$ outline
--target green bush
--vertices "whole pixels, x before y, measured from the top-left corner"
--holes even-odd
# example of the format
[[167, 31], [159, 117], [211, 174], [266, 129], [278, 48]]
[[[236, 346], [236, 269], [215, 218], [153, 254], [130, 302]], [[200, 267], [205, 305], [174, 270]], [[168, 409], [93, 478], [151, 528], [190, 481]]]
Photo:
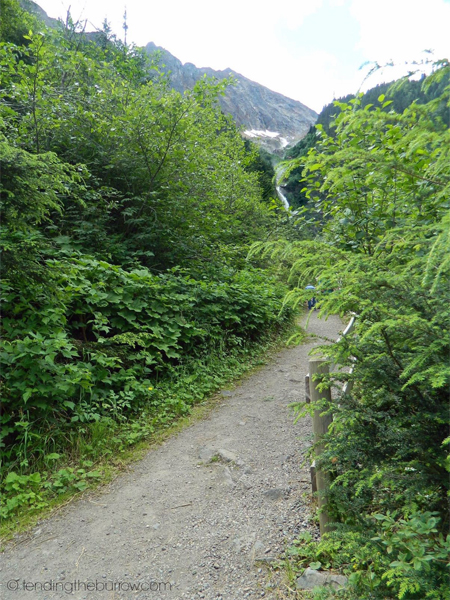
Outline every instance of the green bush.
[[18, 447], [33, 447], [32, 438], [40, 431], [59, 422], [91, 422], [106, 416], [116, 419], [164, 401], [155, 398], [154, 385], [187, 357], [203, 357], [216, 345], [224, 352], [267, 334], [288, 319], [289, 311], [279, 314], [283, 289], [257, 270], [233, 274], [223, 272], [221, 281], [198, 281], [186, 274], [168, 273], [156, 277], [144, 268], [129, 272], [107, 263], [84, 257], [64, 261], [48, 260], [47, 265], [47, 283], [37, 282], [17, 291], [7, 280], [3, 285], [3, 336], [1, 353], [3, 409], [2, 418], [6, 462], [13, 461]]

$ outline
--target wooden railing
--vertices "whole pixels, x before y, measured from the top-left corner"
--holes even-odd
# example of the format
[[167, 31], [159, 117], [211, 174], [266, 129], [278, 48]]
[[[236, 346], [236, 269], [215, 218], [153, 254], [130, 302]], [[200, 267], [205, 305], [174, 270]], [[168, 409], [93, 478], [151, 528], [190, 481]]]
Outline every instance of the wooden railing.
[[[329, 374], [330, 370], [329, 366], [324, 359], [314, 358], [309, 361], [309, 372], [305, 378], [305, 390], [306, 402], [313, 403], [322, 399], [326, 400], [329, 405], [332, 402], [330, 386], [319, 392], [317, 376], [325, 375]], [[330, 484], [328, 475], [316, 467], [315, 459], [311, 465], [311, 482], [313, 495], [317, 491], [319, 512], [319, 523], [321, 535], [331, 529], [330, 524], [329, 516], [326, 508], [327, 504], [329, 487]], [[333, 416], [331, 412], [324, 414], [319, 410], [315, 410], [313, 416], [313, 427], [315, 450], [315, 456], [318, 458], [324, 449], [324, 445], [321, 440], [332, 422]], [[355, 323], [356, 317], [354, 314], [344, 331], [337, 341], [348, 335], [353, 330]], [[344, 385], [342, 390], [343, 394], [350, 393], [353, 385], [353, 381], [347, 381]], [[331, 371], [336, 371], [336, 365], [332, 365]]]

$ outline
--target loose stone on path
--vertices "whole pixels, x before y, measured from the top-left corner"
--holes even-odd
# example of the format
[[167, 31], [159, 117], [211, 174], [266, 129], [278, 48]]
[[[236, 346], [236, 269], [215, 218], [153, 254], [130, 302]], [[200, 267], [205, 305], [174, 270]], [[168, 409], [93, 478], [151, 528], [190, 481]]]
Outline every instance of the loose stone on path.
[[[42, 600], [73, 598], [77, 600], [147, 600], [151, 597], [184, 600], [203, 598], [207, 600], [276, 599], [276, 590], [266, 577], [266, 568], [302, 530], [318, 533], [309, 522], [309, 504], [308, 469], [301, 467], [302, 458], [311, 443], [311, 425], [308, 417], [293, 425], [293, 411], [287, 405], [304, 399], [304, 377], [308, 369], [308, 352], [322, 341], [315, 337], [306, 344], [279, 352], [268, 365], [259, 370], [231, 391], [222, 391], [222, 404], [207, 417], [168, 439], [101, 492], [73, 503], [56, 516], [41, 523], [22, 543], [10, 544], [2, 556], [0, 596], [4, 600], [20, 600], [35, 594]], [[337, 317], [322, 322], [313, 313], [307, 329], [316, 335], [335, 339], [342, 327]], [[41, 586], [41, 591], [30, 592], [27, 584]], [[88, 583], [98, 587], [92, 591], [87, 589]]]

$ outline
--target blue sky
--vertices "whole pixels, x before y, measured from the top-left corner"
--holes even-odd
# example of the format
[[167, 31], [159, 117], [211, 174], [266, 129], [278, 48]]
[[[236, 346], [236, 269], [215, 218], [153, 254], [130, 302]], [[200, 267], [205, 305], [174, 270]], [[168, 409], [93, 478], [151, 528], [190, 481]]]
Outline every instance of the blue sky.
[[192, 62], [197, 66], [218, 69], [230, 68], [272, 89], [302, 102], [318, 111], [333, 98], [357, 92], [369, 68], [359, 69], [368, 60], [383, 64], [392, 59], [398, 66], [395, 70], [387, 69], [365, 82], [362, 90], [384, 80], [390, 81], [404, 72], [403, 61], [420, 60], [425, 49], [434, 49], [436, 58], [450, 58], [450, 0], [279, 0], [268, 2], [261, 0], [168, 0], [159, 3], [152, 0], [37, 0], [51, 17], [64, 17], [70, 5], [73, 18], [88, 19], [88, 29], [99, 28], [106, 17], [117, 35], [122, 38], [123, 13], [126, 5], [128, 17], [128, 41], [142, 46], [151, 41], [165, 48], [184, 62]]

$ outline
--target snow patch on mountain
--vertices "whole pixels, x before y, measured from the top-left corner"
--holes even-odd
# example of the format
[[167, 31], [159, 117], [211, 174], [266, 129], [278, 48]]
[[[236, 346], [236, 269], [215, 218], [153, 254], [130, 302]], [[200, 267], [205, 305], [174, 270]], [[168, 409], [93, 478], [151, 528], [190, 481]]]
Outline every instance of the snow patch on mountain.
[[273, 132], [268, 130], [262, 131], [264, 130], [247, 130], [243, 132], [250, 137], [258, 137], [256, 138], [264, 137], [275, 138], [281, 135], [279, 132]]

